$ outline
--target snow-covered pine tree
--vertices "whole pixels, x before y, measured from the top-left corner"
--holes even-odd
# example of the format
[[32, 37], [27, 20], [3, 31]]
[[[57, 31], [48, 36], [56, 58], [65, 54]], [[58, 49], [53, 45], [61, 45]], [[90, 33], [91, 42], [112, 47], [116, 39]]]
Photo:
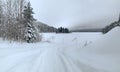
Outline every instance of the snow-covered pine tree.
[[38, 41], [39, 37], [39, 35], [34, 25], [33, 26], [33, 22], [36, 20], [34, 19], [32, 14], [34, 14], [33, 9], [31, 6], [30, 2], [28, 2], [28, 3], [24, 8], [24, 13], [23, 11], [24, 18], [24, 22], [26, 27], [25, 34], [25, 41], [29, 42], [27, 43], [32, 43]]

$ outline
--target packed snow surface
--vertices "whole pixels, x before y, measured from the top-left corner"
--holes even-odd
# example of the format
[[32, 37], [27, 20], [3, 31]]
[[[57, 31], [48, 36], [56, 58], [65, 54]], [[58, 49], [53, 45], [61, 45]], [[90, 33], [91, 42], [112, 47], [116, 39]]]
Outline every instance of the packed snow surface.
[[41, 41], [43, 42], [30, 44], [24, 43], [11, 42], [0, 40], [0, 72], [120, 72], [120, 29], [119, 27], [116, 27], [107, 34], [105, 35], [100, 34], [102, 33], [78, 33], [62, 34], [48, 33], [44, 33], [42, 34], [43, 40]]

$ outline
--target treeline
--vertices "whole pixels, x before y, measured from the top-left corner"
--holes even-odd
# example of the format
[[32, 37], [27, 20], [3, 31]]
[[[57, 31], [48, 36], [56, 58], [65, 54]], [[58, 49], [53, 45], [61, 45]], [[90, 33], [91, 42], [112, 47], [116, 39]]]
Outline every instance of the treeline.
[[57, 29], [53, 27], [49, 27], [49, 26], [45, 28], [41, 27], [39, 29], [40, 32], [45, 32], [43, 33], [52, 32], [56, 32]]
[[60, 27], [56, 30], [56, 33], [70, 33], [68, 28]]
[[39, 32], [42, 33], [40, 32], [44, 33], [51, 32], [56, 32], [57, 28], [50, 26], [41, 22], [35, 22], [35, 23], [37, 27]]
[[18, 41], [34, 42], [37, 42], [39, 40], [39, 36], [37, 32], [37, 30], [33, 23], [33, 21], [35, 21], [34, 17], [33, 19], [33, 13], [34, 15], [33, 9], [30, 4], [31, 3], [26, 0], [0, 0], [0, 37], [2, 37], [4, 39]]
[[119, 15], [119, 20], [110, 24], [111, 25], [107, 25], [104, 29], [103, 27], [102, 33], [104, 34], [108, 32], [112, 29], [117, 26], [120, 26], [120, 17]]

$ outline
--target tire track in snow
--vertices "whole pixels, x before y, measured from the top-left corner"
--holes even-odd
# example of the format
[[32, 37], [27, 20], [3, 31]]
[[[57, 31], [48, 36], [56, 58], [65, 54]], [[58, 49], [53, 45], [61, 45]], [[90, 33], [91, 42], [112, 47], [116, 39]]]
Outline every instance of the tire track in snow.
[[[10, 55], [4, 58], [3, 61], [0, 63], [0, 68], [3, 68], [3, 69], [0, 69], [0, 72], [6, 72], [8, 70], [8, 72], [9, 72], [9, 71], [11, 68], [14, 68], [16, 65], [19, 65], [21, 62], [24, 62], [25, 59], [31, 58], [31, 56], [32, 56], [36, 54], [37, 55], [40, 51], [27, 51], [27, 52], [20, 52], [20, 53], [12, 54], [12, 55]], [[5, 67], [2, 66], [7, 65]], [[6, 68], [4, 69], [4, 68]], [[14, 58], [14, 59], [13, 59]], [[3, 70], [3, 71], [2, 70]]]

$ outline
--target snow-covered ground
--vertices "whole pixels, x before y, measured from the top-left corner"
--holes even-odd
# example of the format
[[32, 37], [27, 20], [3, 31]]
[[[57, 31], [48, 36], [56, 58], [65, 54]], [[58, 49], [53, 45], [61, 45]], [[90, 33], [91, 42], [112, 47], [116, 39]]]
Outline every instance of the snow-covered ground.
[[105, 35], [100, 34], [102, 33], [77, 33], [63, 34], [47, 33], [43, 33], [42, 35], [43, 39], [42, 42], [32, 44], [12, 42], [11, 43], [7, 41], [0, 40], [0, 72], [120, 72], [120, 37], [120, 28], [118, 27], [117, 27], [107, 34]]
[[78, 32], [73, 33], [67, 34], [61, 33], [57, 33], [59, 34], [53, 33], [45, 33], [41, 34], [43, 35], [43, 42], [47, 42], [52, 44], [59, 45], [56, 47], [60, 47], [65, 48], [66, 47], [67, 48], [71, 48], [69, 47], [74, 48], [81, 48], [90, 44], [95, 41], [99, 39], [102, 35], [99, 31], [98, 33], [93, 32], [89, 33], [91, 32], [84, 32], [86, 33], [80, 32], [82, 33]]

